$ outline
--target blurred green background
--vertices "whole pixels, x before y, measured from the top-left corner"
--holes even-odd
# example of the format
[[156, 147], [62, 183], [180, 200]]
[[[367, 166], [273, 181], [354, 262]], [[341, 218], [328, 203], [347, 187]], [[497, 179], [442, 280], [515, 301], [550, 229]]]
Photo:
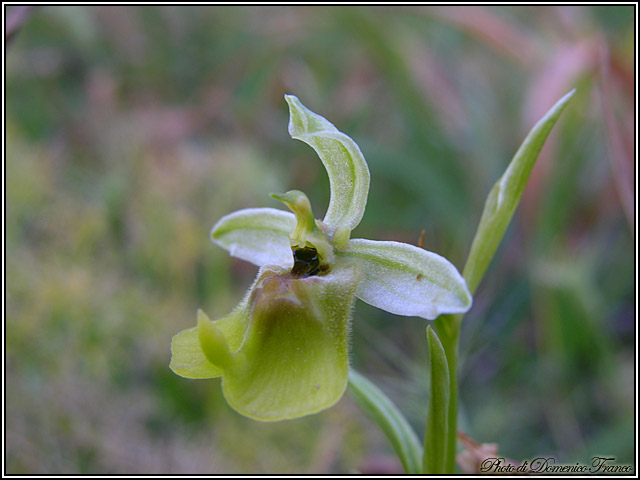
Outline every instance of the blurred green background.
[[[209, 241], [209, 229], [222, 215], [244, 207], [283, 207], [267, 193], [295, 188], [307, 192], [320, 218], [328, 202], [328, 179], [313, 150], [287, 135], [288, 112], [282, 95], [291, 92], [358, 142], [372, 170], [368, 211], [353, 236], [415, 243], [424, 228], [424, 247], [441, 254], [462, 269], [487, 194], [531, 126], [564, 92], [579, 89], [547, 142], [521, 204], [462, 328], [461, 429], [478, 443], [498, 443], [500, 455], [517, 460], [553, 455], [560, 462], [590, 464], [592, 454], [612, 455], [620, 463], [634, 462], [634, 144], [634, 7], [507, 7], [56, 6], [26, 9], [7, 6], [6, 119], [6, 473], [386, 473], [400, 470], [388, 443], [347, 396], [323, 414], [269, 425], [240, 417], [224, 403], [218, 380], [189, 381], [169, 371], [171, 335], [194, 325], [199, 306], [213, 318], [231, 311], [255, 276], [257, 268], [232, 258]], [[352, 364], [384, 390], [422, 433], [428, 388], [425, 320], [391, 315], [357, 301], [352, 332]]]

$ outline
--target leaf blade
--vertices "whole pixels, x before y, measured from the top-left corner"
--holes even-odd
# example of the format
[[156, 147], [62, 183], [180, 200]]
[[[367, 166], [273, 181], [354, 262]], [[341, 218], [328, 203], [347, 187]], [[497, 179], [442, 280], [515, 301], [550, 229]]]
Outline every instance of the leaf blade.
[[423, 474], [440, 474], [445, 473], [445, 468], [447, 449], [448, 420], [450, 379], [447, 358], [443, 347], [436, 333], [429, 324], [426, 330], [429, 348], [431, 382], [429, 394], [429, 401], [425, 436], [423, 460]]
[[479, 223], [463, 273], [471, 294], [475, 291], [495, 253], [518, 204], [538, 156], [551, 130], [575, 92], [575, 88], [559, 100], [536, 124], [530, 131], [516, 153], [502, 176], [493, 186], [486, 200], [484, 209]]
[[403, 415], [385, 394], [371, 382], [362, 375], [351, 369], [349, 373], [349, 381], [348, 388], [349, 392], [359, 406], [376, 424], [386, 435], [393, 447], [401, 462], [406, 473], [411, 474], [420, 473], [420, 458], [422, 453], [420, 444], [415, 433]]

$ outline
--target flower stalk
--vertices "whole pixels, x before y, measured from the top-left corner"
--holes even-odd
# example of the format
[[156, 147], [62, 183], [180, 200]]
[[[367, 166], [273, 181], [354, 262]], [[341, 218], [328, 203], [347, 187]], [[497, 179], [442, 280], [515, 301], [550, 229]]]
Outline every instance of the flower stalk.
[[[463, 276], [472, 294], [474, 294], [483, 277], [512, 218], [539, 154], [549, 134], [576, 91], [572, 90], [558, 101], [536, 124], [530, 131], [514, 156], [504, 173], [492, 188], [486, 200], [484, 208], [463, 272]], [[446, 457], [444, 473], [455, 473], [457, 438], [458, 394], [458, 358], [460, 329], [463, 321], [463, 314], [442, 315], [435, 322], [435, 328], [442, 342], [447, 360], [450, 378], [449, 405], [447, 416], [448, 426], [446, 444]]]

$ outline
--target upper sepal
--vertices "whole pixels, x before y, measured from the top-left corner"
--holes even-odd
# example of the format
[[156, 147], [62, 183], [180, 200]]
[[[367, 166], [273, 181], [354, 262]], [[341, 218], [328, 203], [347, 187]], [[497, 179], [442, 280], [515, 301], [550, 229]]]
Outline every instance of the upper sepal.
[[370, 181], [370, 176], [367, 164], [357, 144], [348, 136], [340, 131], [326, 119], [310, 110], [301, 103], [298, 98], [292, 95], [284, 95], [290, 110], [290, 119], [288, 129], [292, 138], [300, 140], [308, 144], [317, 152], [327, 171], [330, 182], [331, 196], [327, 212], [323, 221], [332, 233], [338, 227], [345, 226], [352, 230], [359, 224], [365, 211]]

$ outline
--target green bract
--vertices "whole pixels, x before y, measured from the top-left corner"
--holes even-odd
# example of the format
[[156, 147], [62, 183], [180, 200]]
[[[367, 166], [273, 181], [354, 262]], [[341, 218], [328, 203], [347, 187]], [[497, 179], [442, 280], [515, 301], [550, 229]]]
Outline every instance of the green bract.
[[464, 279], [452, 264], [441, 256], [405, 243], [350, 239], [351, 232], [359, 223], [364, 213], [369, 187], [369, 171], [361, 151], [352, 139], [340, 132], [327, 120], [309, 110], [295, 96], [285, 95], [290, 109], [289, 134], [308, 144], [318, 153], [329, 175], [332, 196], [323, 221], [315, 220], [307, 195], [297, 190], [271, 195], [284, 203], [294, 213], [268, 208], [245, 209], [229, 214], [218, 221], [211, 231], [212, 240], [235, 256], [260, 266], [257, 278], [241, 302], [229, 315], [213, 322], [199, 310], [197, 327], [179, 332], [172, 340], [171, 369], [180, 376], [202, 379], [222, 376], [223, 393], [229, 404], [240, 413], [258, 420], [271, 421], [300, 417], [328, 408], [340, 399], [346, 388], [348, 376], [348, 339], [351, 312], [355, 297], [394, 314], [432, 319], [443, 313], [462, 313], [470, 308], [472, 300]]

